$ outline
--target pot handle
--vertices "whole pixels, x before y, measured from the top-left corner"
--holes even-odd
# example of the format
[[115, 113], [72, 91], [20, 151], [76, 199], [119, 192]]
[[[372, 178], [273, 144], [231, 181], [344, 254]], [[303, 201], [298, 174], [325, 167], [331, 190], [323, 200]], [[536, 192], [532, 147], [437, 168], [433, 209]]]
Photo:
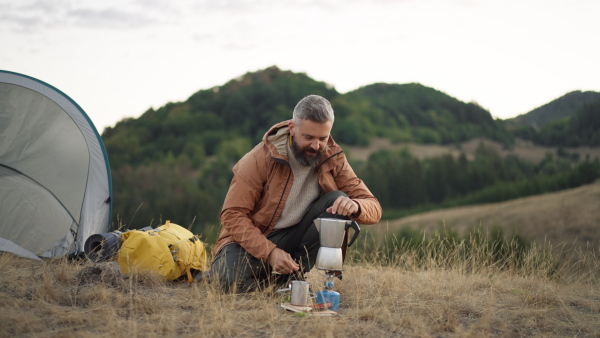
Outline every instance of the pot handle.
[[350, 221], [346, 223], [345, 231], [346, 230], [348, 230], [351, 226], [354, 230], [354, 234], [352, 238], [347, 244], [346, 246], [348, 247], [352, 245], [358, 236], [360, 232], [360, 228], [357, 222], [355, 221]]

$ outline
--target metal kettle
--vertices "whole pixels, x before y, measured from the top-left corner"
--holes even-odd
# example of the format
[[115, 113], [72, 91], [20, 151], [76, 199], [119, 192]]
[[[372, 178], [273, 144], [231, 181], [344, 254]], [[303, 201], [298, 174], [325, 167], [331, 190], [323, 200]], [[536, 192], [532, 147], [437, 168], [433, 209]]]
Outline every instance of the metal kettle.
[[360, 227], [356, 221], [347, 220], [332, 218], [318, 218], [313, 221], [319, 233], [321, 246], [336, 248], [342, 248], [344, 237], [346, 230], [352, 227], [354, 230], [354, 234], [351, 240], [345, 245], [350, 247], [360, 233]]
[[319, 232], [320, 240], [320, 247], [318, 251], [315, 265], [317, 269], [332, 271], [342, 271], [343, 259], [342, 248], [346, 230], [352, 227], [354, 230], [354, 234], [351, 240], [345, 246], [349, 246], [353, 243], [359, 234], [360, 228], [355, 221], [332, 218], [319, 218], [314, 220], [314, 224]]

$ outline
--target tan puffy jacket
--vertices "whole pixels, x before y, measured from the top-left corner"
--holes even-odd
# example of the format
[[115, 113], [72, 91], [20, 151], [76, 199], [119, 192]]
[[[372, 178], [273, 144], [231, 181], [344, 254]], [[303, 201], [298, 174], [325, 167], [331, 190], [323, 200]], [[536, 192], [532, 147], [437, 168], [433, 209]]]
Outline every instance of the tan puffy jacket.
[[[285, 205], [294, 178], [288, 162], [286, 142], [289, 136], [288, 121], [284, 121], [272, 127], [265, 135], [262, 141], [241, 159], [233, 168], [234, 175], [220, 215], [222, 228], [214, 248], [215, 256], [225, 245], [237, 242], [254, 257], [266, 261], [269, 255], [276, 245], [266, 238], [277, 222]], [[318, 180], [323, 194], [337, 190], [342, 191], [360, 205], [360, 213], [354, 220], [361, 224], [373, 224], [380, 220], [382, 212], [380, 204], [362, 181], [355, 175], [342, 150], [330, 136], [322, 161], [318, 166]]]

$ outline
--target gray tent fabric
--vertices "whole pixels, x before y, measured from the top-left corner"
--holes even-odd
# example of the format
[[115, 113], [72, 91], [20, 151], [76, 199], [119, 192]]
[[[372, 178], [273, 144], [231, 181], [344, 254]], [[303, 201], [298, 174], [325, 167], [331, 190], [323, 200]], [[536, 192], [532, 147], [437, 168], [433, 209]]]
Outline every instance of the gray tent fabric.
[[[112, 202], [112, 187], [108, 158], [101, 138], [88, 116], [73, 100], [57, 89], [46, 83], [26, 75], [0, 70], [0, 240], [0, 251], [8, 251], [24, 257], [23, 250], [40, 257], [59, 257], [82, 252], [85, 240], [93, 234], [107, 232], [110, 225]], [[12, 244], [19, 245], [18, 251]]]

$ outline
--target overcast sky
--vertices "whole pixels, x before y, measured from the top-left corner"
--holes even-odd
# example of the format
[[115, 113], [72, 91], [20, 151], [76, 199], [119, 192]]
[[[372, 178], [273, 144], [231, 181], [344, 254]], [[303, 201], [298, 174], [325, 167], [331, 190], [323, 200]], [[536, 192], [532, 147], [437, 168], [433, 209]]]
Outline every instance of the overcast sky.
[[196, 91], [221, 85], [238, 76], [274, 65], [282, 69], [305, 73], [315, 80], [327, 82], [343, 93], [377, 82], [396, 83], [417, 82], [444, 92], [464, 102], [476, 101], [496, 117], [504, 119], [522, 114], [574, 90], [600, 90], [600, 1], [594, 0], [345, 0], [132, 0], [73, 1], [69, 0], [0, 0], [0, 69], [21, 73], [49, 83], [67, 94], [85, 110], [100, 132], [125, 117], [138, 117], [150, 107], [159, 108], [168, 102], [183, 101]]

